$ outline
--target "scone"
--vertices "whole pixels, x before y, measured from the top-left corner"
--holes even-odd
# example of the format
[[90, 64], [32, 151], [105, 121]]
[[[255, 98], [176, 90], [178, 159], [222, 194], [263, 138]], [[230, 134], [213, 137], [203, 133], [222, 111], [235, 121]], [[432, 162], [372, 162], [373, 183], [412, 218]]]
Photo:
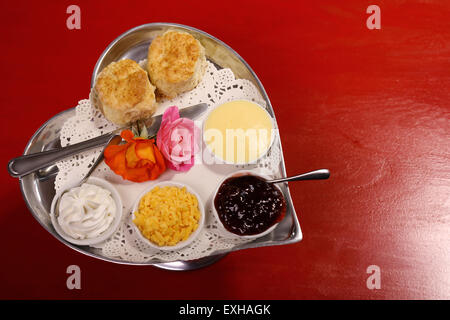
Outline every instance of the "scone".
[[156, 87], [158, 92], [169, 98], [173, 98], [179, 94], [191, 90], [196, 87], [201, 80], [205, 72], [207, 66], [204, 47], [191, 35], [185, 32], [170, 30], [165, 32], [162, 36], [158, 36], [154, 39], [149, 47], [147, 68], [151, 81]]
[[125, 59], [117, 62], [113, 62], [103, 69], [98, 76], [94, 88], [94, 93], [96, 104], [108, 120], [118, 125], [124, 125], [129, 124], [138, 120], [149, 118], [153, 115], [156, 109], [155, 88], [150, 82], [146, 71], [139, 66], [135, 61], [129, 59]]

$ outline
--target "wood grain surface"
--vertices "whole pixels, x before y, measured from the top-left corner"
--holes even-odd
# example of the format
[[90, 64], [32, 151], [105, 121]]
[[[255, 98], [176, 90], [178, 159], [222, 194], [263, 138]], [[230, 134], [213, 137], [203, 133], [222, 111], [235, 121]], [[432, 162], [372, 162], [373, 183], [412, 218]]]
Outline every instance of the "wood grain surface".
[[[2, 90], [0, 111], [2, 150], [0, 237], [1, 249], [0, 298], [122, 299], [450, 299], [450, 2], [437, 0], [341, 1], [162, 1], [78, 1], [74, 3], [67, 1], [2, 1], [0, 5]], [[304, 236], [302, 241], [293, 245], [245, 250], [230, 254], [216, 264], [198, 271], [175, 273], [154, 268], [117, 265], [89, 258], [66, 247], [43, 229], [32, 216], [24, 203], [17, 180], [7, 176], [6, 165], [8, 160], [21, 154], [29, 138], [45, 121], [60, 111], [75, 106], [78, 100], [88, 97], [91, 74], [97, 59], [106, 46], [121, 33], [135, 26], [151, 22], [175, 22], [199, 28], [226, 42], [248, 62], [262, 82], [273, 104], [279, 126], [288, 175], [320, 168], [330, 168], [330, 180], [291, 183], [290, 188]], [[68, 290], [66, 268], [73, 264], [81, 267], [82, 290]], [[381, 10], [381, 30], [369, 30], [366, 26], [367, 6], [377, 4]], [[81, 9], [81, 30], [68, 30], [66, 7], [76, 3]], [[370, 290], [366, 285], [369, 265], [380, 266], [382, 288]]]

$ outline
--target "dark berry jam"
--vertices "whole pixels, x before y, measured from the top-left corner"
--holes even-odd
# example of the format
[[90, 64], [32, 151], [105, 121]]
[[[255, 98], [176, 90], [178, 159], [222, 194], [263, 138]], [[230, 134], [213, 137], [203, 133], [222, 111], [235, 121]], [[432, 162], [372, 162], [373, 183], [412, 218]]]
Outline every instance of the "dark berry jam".
[[232, 177], [225, 180], [219, 188], [214, 201], [215, 208], [222, 223], [227, 230], [238, 235], [255, 235], [263, 232], [278, 222], [284, 217], [286, 210], [286, 206], [284, 198], [280, 190], [272, 184], [268, 183], [262, 178], [251, 175], [244, 175], [237, 177]]

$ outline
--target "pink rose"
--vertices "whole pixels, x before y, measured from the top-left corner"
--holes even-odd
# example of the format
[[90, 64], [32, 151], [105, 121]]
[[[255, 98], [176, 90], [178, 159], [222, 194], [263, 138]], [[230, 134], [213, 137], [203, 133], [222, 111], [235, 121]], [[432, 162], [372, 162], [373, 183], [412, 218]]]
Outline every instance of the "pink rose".
[[200, 136], [200, 129], [196, 127], [192, 120], [185, 118], [180, 118], [178, 108], [175, 106], [170, 107], [164, 112], [159, 130], [157, 136], [157, 145], [166, 160], [167, 166], [172, 169], [178, 171], [188, 171], [194, 164], [194, 155], [199, 149], [198, 141]]

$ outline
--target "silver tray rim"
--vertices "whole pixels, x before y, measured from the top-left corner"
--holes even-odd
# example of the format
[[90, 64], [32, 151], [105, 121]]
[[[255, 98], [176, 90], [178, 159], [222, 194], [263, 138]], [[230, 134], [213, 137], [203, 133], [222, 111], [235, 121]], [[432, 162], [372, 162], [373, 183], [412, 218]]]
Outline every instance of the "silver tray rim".
[[[197, 269], [208, 265], [215, 262], [230, 252], [246, 249], [270, 246], [293, 244], [302, 240], [303, 236], [287, 182], [285, 185], [285, 194], [292, 213], [292, 218], [293, 224], [290, 234], [295, 236], [286, 240], [278, 241], [269, 241], [261, 243], [253, 242], [248, 243], [243, 247], [239, 247], [228, 250], [215, 251], [214, 254], [197, 260], [180, 261], [156, 263], [144, 262], [133, 262], [100, 255], [85, 250], [81, 247], [73, 244], [65, 240], [41, 221], [30, 205], [24, 186], [24, 178], [20, 178], [19, 182], [22, 195], [29, 210], [41, 226], [61, 242], [72, 249], [78, 252], [96, 259], [123, 265], [153, 266], [175, 271]], [[91, 79], [91, 88], [94, 84], [101, 62], [115, 44], [127, 35], [143, 28], [154, 27], [173, 27], [195, 31], [210, 39], [215, 41], [228, 50], [243, 63], [253, 77], [263, 97], [272, 113], [275, 123], [277, 123], [276, 116], [269, 98], [261, 82], [251, 67], [237, 52], [224, 42], [213, 36], [199, 29], [189, 26], [175, 23], [159, 22], [155, 22], [137, 26], [126, 31], [121, 34], [111, 42], [101, 54], [95, 65]], [[31, 137], [26, 146], [23, 155], [28, 154], [34, 140], [38, 136], [48, 123], [66, 113], [73, 112], [75, 108], [69, 108], [55, 115], [42, 124], [36, 132]], [[282, 146], [280, 140], [281, 166], [281, 173], [286, 177], [286, 171]]]

